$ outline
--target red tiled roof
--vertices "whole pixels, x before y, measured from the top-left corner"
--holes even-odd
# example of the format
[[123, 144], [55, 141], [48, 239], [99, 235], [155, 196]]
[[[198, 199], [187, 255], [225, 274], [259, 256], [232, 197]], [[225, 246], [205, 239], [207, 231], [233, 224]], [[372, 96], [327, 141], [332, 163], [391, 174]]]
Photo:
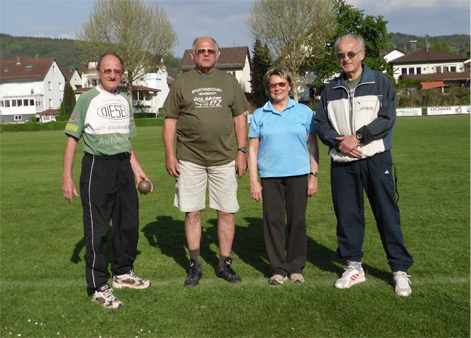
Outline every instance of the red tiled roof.
[[60, 111], [53, 109], [48, 109], [42, 112], [39, 112], [39, 114], [44, 115], [60, 115]]
[[[217, 62], [216, 63], [215, 68], [220, 69], [230, 69], [239, 68], [241, 69], [245, 66], [246, 58], [248, 58], [250, 64], [251, 63], [249, 51], [248, 47], [231, 47], [219, 48], [220, 54]], [[187, 49], [184, 53], [180, 67], [180, 71], [187, 71], [195, 68], [194, 62], [191, 58], [190, 53], [191, 49]]]
[[448, 85], [445, 85], [443, 81], [437, 81], [433, 82], [421, 82], [422, 88], [420, 89], [438, 88], [444, 87], [448, 87]]
[[54, 58], [50, 58], [42, 59], [38, 58], [32, 59], [22, 60], [18, 56], [17, 60], [0, 61], [0, 82], [19, 81], [36, 81], [44, 79], [52, 64], [55, 60]]
[[391, 64], [395, 65], [400, 64], [423, 63], [430, 63], [450, 61], [458, 61], [463, 62], [468, 58], [465, 56], [459, 55], [446, 52], [436, 49], [432, 48], [421, 47], [415, 51], [410, 53], [391, 61]]

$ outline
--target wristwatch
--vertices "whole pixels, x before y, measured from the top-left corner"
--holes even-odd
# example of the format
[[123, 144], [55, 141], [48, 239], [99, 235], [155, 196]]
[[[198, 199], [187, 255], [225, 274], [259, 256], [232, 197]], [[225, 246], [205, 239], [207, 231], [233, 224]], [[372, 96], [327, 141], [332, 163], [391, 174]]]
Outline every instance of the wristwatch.
[[318, 172], [310, 172], [310, 175], [316, 177], [318, 177]]
[[361, 132], [356, 132], [356, 138], [360, 141], [362, 141], [364, 136]]
[[243, 153], [247, 153], [247, 148], [245, 147], [240, 147], [242, 148], [238, 148], [237, 150], [243, 152]]

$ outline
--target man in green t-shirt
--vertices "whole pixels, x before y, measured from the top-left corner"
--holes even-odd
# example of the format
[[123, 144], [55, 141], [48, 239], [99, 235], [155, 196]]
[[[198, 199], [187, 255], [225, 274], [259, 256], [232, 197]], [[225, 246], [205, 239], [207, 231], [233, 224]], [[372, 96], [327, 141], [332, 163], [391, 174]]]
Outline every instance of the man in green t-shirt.
[[98, 60], [96, 71], [100, 81], [98, 86], [81, 95], [65, 128], [67, 139], [64, 154], [64, 161], [62, 191], [65, 198], [72, 204], [74, 195], [78, 196], [72, 174], [73, 162], [79, 138], [83, 138], [83, 150], [85, 154], [82, 160], [82, 169], [80, 179], [80, 193], [83, 212], [87, 288], [93, 292], [92, 300], [107, 308], [115, 309], [123, 306], [122, 302], [112, 294], [113, 289], [107, 284], [110, 276], [107, 266], [106, 252], [105, 247], [110, 229], [110, 219], [113, 224], [113, 234], [112, 238], [114, 253], [112, 268], [114, 274], [113, 281], [113, 288], [124, 288], [143, 289], [150, 286], [150, 281], [136, 276], [133, 271], [137, 252], [139, 221], [139, 204], [134, 177], [138, 183], [143, 180], [150, 181], [137, 159], [129, 139], [137, 134], [129, 98], [117, 91], [124, 69], [121, 58], [113, 53], [106, 53]]
[[[219, 265], [216, 270], [217, 276], [231, 283], [239, 284], [243, 281], [232, 269], [232, 260], [230, 256], [235, 230], [234, 213], [238, 211], [236, 174], [241, 178], [247, 169], [246, 154], [247, 132], [245, 114], [250, 108], [236, 77], [214, 68], [219, 55], [218, 45], [215, 40], [209, 37], [196, 38], [190, 55], [196, 67], [176, 79], [163, 106], [162, 113], [164, 117], [163, 137], [166, 155], [166, 170], [176, 181], [176, 191], [174, 205], [186, 213], [185, 222], [185, 230], [190, 258], [190, 268], [185, 286], [197, 286], [202, 276], [200, 256], [201, 226], [201, 211], [205, 208], [206, 186], [208, 184], [210, 207], [217, 210], [218, 218], [218, 233], [220, 256]], [[176, 135], [176, 151], [174, 145]]]

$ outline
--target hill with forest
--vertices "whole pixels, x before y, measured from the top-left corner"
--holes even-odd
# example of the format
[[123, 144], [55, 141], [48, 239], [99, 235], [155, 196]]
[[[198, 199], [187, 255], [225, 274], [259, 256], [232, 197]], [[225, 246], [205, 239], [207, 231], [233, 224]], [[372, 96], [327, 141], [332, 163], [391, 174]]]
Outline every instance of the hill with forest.
[[465, 56], [470, 56], [470, 35], [464, 34], [458, 34], [452, 35], [431, 37], [429, 36], [421, 36], [398, 33], [393, 33], [392, 39], [388, 42], [388, 49], [396, 48], [406, 53], [411, 52], [411, 41], [416, 41], [418, 49], [427, 45], [430, 47]]
[[[74, 40], [68, 39], [25, 37], [18, 37], [0, 33], [0, 60], [15, 60], [18, 56], [24, 59], [32, 59], [37, 55], [41, 58], [55, 58], [60, 67], [73, 67], [80, 68], [85, 60], [79, 54], [76, 49]], [[468, 56], [470, 55], [470, 35], [453, 35], [430, 37], [411, 35], [399, 33], [393, 33], [392, 37], [388, 44], [388, 49], [397, 48], [404, 52], [410, 52], [410, 41], [413, 40], [417, 41], [417, 49], [428, 44], [433, 48], [441, 49], [453, 53]], [[180, 58], [173, 58], [166, 62], [167, 69], [170, 76], [175, 78], [179, 74]]]

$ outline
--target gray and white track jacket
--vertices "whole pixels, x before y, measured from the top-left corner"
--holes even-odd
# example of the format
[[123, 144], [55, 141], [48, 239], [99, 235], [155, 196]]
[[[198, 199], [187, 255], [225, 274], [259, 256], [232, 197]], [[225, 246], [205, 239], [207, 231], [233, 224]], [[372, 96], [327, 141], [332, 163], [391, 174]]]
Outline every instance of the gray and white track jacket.
[[[316, 132], [323, 143], [329, 146], [329, 154], [335, 162], [348, 162], [366, 158], [390, 149], [392, 145], [392, 132], [396, 117], [396, 94], [393, 86], [389, 79], [383, 74], [372, 70], [362, 63], [363, 71], [360, 82], [357, 87], [349, 92], [346, 86], [344, 73], [329, 83], [323, 92], [314, 119]], [[351, 157], [338, 150], [339, 142], [336, 137], [354, 134], [360, 131], [364, 137], [359, 149], [363, 152], [362, 158]]]

